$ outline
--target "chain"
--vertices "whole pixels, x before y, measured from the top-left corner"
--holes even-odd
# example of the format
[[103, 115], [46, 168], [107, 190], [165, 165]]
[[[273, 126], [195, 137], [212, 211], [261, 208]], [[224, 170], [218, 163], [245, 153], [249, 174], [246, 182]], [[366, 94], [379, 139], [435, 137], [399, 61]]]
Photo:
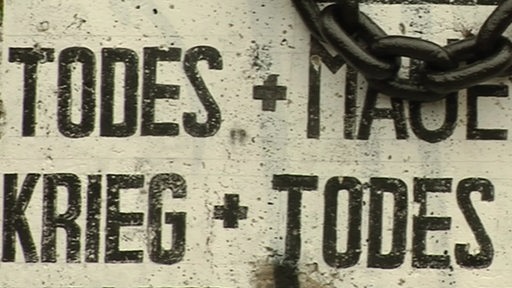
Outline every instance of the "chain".
[[[359, 10], [358, 0], [338, 0], [321, 11], [314, 0], [291, 0], [313, 36], [323, 43], [329, 43], [349, 65], [353, 67], [366, 78], [368, 85], [389, 96], [416, 101], [435, 101], [443, 98], [450, 93], [455, 92], [494, 78], [512, 74], [512, 42], [502, 35], [512, 21], [512, 0], [503, 0], [484, 22], [477, 35], [442, 46], [427, 40], [408, 36], [388, 35], [370, 18]], [[401, 56], [417, 60], [421, 64], [415, 73], [414, 77], [402, 78], [398, 76]]]

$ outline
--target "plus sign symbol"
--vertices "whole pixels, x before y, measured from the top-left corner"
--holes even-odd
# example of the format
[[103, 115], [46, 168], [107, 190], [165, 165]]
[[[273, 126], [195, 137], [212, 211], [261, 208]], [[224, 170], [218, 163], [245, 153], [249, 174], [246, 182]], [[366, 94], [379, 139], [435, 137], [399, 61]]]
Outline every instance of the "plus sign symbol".
[[214, 219], [219, 220], [224, 220], [224, 228], [238, 228], [238, 220], [242, 220], [247, 219], [248, 207], [240, 206], [239, 203], [239, 194], [225, 194], [224, 199], [224, 206], [214, 206]]
[[278, 86], [277, 84], [279, 75], [275, 74], [270, 74], [267, 78], [262, 85], [257, 85], [253, 87], [253, 99], [258, 100], [262, 100], [262, 111], [275, 111], [276, 107], [276, 101], [281, 100], [286, 100], [286, 96], [287, 88], [286, 86]]

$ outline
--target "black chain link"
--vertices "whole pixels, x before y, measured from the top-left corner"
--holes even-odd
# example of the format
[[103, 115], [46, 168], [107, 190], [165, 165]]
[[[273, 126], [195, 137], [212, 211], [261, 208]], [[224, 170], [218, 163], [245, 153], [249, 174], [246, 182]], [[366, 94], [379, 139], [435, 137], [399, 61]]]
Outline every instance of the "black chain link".
[[[477, 35], [449, 44], [444, 47], [423, 39], [405, 36], [389, 36], [365, 14], [359, 10], [359, 0], [338, 0], [321, 10], [313, 0], [291, 0], [312, 34], [321, 42], [330, 44], [348, 64], [352, 66], [366, 78], [369, 85], [383, 93], [393, 97], [417, 101], [435, 101], [443, 98], [452, 92], [461, 90], [496, 77], [506, 76], [512, 74], [512, 42], [502, 35], [512, 22], [512, 0], [505, 0], [500, 3], [483, 24]], [[418, 60], [422, 63], [412, 78], [398, 78], [401, 57], [407, 57]]]

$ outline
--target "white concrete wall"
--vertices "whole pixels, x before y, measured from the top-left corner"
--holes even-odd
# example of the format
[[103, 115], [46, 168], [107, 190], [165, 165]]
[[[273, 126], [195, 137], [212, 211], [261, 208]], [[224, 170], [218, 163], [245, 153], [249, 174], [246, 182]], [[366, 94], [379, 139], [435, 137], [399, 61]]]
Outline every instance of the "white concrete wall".
[[[0, 287], [274, 287], [273, 266], [283, 260], [287, 230], [287, 193], [273, 189], [273, 177], [285, 174], [317, 176], [317, 189], [303, 192], [301, 208], [301, 247], [298, 277], [302, 287], [508, 287], [511, 230], [509, 208], [512, 204], [510, 168], [512, 157], [509, 140], [467, 140], [466, 91], [459, 92], [458, 119], [452, 135], [439, 143], [429, 143], [418, 138], [411, 128], [408, 102], [404, 103], [407, 139], [397, 139], [392, 120], [374, 120], [368, 140], [345, 139], [343, 135], [345, 100], [345, 67], [334, 75], [323, 66], [321, 84], [321, 126], [319, 139], [307, 139], [307, 114], [310, 35], [289, 1], [256, 1], [115, 0], [71, 1], [7, 0], [5, 4], [2, 50], [2, 95], [3, 107], [0, 146], [0, 182], [5, 186], [7, 174], [18, 174], [18, 192], [27, 173], [45, 174], [68, 173], [76, 175], [80, 181], [81, 212], [75, 221], [81, 229], [79, 263], [66, 263], [66, 232], [57, 227], [56, 263], [41, 263], [42, 242], [44, 178], [38, 180], [25, 212], [38, 256], [37, 263], [26, 263], [17, 235], [14, 263], [6, 260], [0, 265]], [[393, 5], [363, 4], [361, 8], [390, 34], [400, 34], [401, 23], [406, 35], [417, 36], [442, 44], [449, 38], [461, 38], [463, 29], [475, 32], [491, 11], [491, 6], [423, 5]], [[406, 247], [403, 265], [393, 269], [367, 268], [369, 224], [369, 182], [372, 177], [400, 178], [407, 187]], [[362, 183], [361, 254], [356, 264], [347, 268], [330, 267], [322, 256], [326, 182], [333, 177], [355, 177]], [[120, 47], [133, 50], [138, 56], [137, 128], [133, 136], [119, 138], [100, 136], [100, 107], [102, 72], [101, 49]], [[94, 53], [96, 87], [91, 87], [96, 100], [94, 128], [89, 136], [73, 139], [59, 133], [57, 111], [59, 57], [64, 48], [87, 47]], [[186, 198], [174, 199], [164, 192], [163, 212], [186, 212], [186, 239], [184, 258], [171, 266], [153, 263], [149, 257], [148, 204], [149, 180], [159, 173], [177, 173], [186, 180]], [[178, 136], [141, 136], [143, 47], [181, 48], [181, 61], [157, 64], [157, 83], [180, 85], [180, 99], [156, 100], [155, 121], [177, 123], [181, 128]], [[449, 268], [413, 268], [413, 217], [419, 213], [419, 205], [413, 198], [414, 178], [447, 178], [453, 183], [448, 193], [428, 193], [427, 216], [451, 217], [451, 230], [427, 233], [427, 253], [450, 255]], [[135, 174], [144, 176], [143, 188], [121, 190], [120, 211], [144, 213], [142, 226], [120, 228], [120, 250], [142, 250], [142, 263], [105, 263], [105, 245], [108, 185], [108, 174]], [[193, 137], [185, 131], [182, 116], [184, 112], [197, 112], [198, 122], [206, 121], [206, 113], [183, 69], [183, 58], [187, 50], [200, 45], [213, 46], [222, 56], [222, 69], [209, 69], [206, 62], [198, 64], [199, 72], [220, 109], [222, 120], [219, 130], [212, 137]], [[461, 267], [455, 260], [455, 244], [470, 244], [470, 253], [478, 253], [479, 246], [457, 203], [457, 185], [461, 180], [474, 177], [487, 179], [494, 186], [494, 201], [483, 201], [477, 192], [470, 198], [495, 250], [491, 265], [481, 269]], [[35, 123], [34, 136], [22, 136], [24, 64], [9, 61], [10, 50], [17, 47], [54, 48], [55, 60], [38, 63]], [[102, 175], [98, 263], [87, 263], [85, 257], [88, 175]], [[512, 118], [512, 104], [509, 98], [488, 97], [479, 99], [478, 120], [480, 128], [509, 129]], [[287, 101], [277, 101], [276, 111], [262, 111], [262, 102], [253, 98], [253, 85], [261, 85], [270, 74], [278, 74], [278, 85], [287, 86]], [[223, 221], [214, 219], [215, 206], [223, 204], [225, 194], [239, 194], [240, 205], [248, 207], [247, 219], [239, 221], [238, 228], [224, 229]], [[338, 250], [343, 253], [347, 240], [347, 196], [340, 192], [338, 210]], [[383, 220], [383, 254], [390, 250], [393, 213], [391, 193], [385, 193]], [[424, 105], [424, 120], [428, 128], [435, 129], [443, 123], [444, 105], [443, 101]], [[72, 78], [72, 121], [80, 123], [81, 70], [77, 69]], [[122, 122], [122, 73], [115, 77], [114, 119]], [[366, 94], [366, 83], [360, 76], [355, 130], [357, 135]], [[58, 187], [56, 214], [64, 213], [69, 203], [66, 188]], [[163, 225], [163, 248], [171, 248], [171, 225]], [[380, 94], [377, 107], [390, 108], [390, 100]], [[511, 85], [506, 77], [487, 83], [498, 85]]]

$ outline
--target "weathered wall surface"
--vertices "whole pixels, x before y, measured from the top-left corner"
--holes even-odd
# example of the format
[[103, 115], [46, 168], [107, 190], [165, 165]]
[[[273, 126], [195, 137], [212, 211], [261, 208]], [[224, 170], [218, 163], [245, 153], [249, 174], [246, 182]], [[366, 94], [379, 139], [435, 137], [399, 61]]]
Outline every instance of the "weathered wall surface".
[[[501, 78], [452, 96], [448, 100], [414, 106], [406, 101], [392, 101], [367, 89], [364, 80], [334, 58], [334, 52], [310, 41], [310, 35], [289, 1], [92, 0], [88, 1], [6, 0], [3, 27], [0, 160], [3, 229], [0, 274], [1, 287], [292, 287], [298, 283], [303, 287], [507, 287], [511, 266], [510, 176], [511, 150], [507, 132], [512, 122], [512, 104], [508, 96], [509, 78]], [[487, 5], [407, 4], [365, 3], [360, 7], [389, 33], [421, 37], [441, 44], [476, 32], [493, 7]]]

